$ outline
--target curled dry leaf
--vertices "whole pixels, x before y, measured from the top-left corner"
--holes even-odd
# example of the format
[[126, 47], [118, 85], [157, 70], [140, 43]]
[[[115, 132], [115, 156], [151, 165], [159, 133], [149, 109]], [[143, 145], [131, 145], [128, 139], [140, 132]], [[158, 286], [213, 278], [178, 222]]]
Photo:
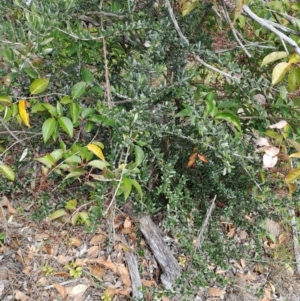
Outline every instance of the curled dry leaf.
[[198, 159], [205, 163], [208, 163], [208, 160], [206, 156], [202, 154], [198, 153]]
[[272, 129], [276, 128], [279, 129], [280, 129], [284, 128], [287, 124], [287, 122], [283, 120], [282, 120], [277, 123], [270, 126], [268, 127]]
[[190, 155], [187, 165], [188, 168], [196, 168], [196, 162], [197, 156], [198, 154], [196, 153], [194, 153]]
[[270, 145], [267, 139], [262, 137], [260, 137], [256, 140], [255, 144], [258, 146], [268, 146]]
[[54, 282], [53, 286], [60, 294], [63, 300], [64, 298], [64, 301], [67, 297], [67, 293], [64, 287], [59, 284], [55, 283]]
[[263, 159], [263, 168], [273, 168], [276, 164], [278, 160], [278, 158], [276, 155], [275, 157], [271, 157], [266, 154], [264, 154]]

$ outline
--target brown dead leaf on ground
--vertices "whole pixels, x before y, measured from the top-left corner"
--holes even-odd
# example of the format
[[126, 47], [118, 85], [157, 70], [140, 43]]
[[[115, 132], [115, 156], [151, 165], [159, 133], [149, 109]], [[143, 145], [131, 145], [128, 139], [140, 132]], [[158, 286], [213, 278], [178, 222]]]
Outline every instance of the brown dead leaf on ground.
[[105, 269], [100, 266], [91, 266], [90, 269], [90, 273], [94, 276], [99, 278], [104, 276], [105, 274]]
[[28, 299], [26, 295], [22, 292], [18, 290], [14, 291], [14, 298], [17, 300], [23, 301], [27, 301]]
[[216, 288], [212, 287], [208, 289], [208, 292], [211, 297], [219, 297], [223, 296], [226, 292], [226, 291], [218, 289], [219, 288]]
[[88, 249], [87, 257], [88, 256], [90, 258], [94, 258], [98, 257], [100, 249], [99, 246], [92, 246], [92, 247]]
[[59, 284], [57, 283], [53, 283], [53, 287], [58, 291], [64, 301], [67, 297], [67, 293], [65, 288]]
[[17, 212], [17, 210], [13, 208], [13, 207], [10, 203], [7, 197], [5, 196], [3, 196], [1, 201], [0, 202], [0, 206], [3, 207], [7, 207], [8, 212], [11, 214], [16, 214]]
[[93, 236], [93, 237], [90, 241], [90, 245], [97, 245], [102, 244], [105, 240], [106, 239], [105, 236], [106, 235], [100, 234], [98, 235]]

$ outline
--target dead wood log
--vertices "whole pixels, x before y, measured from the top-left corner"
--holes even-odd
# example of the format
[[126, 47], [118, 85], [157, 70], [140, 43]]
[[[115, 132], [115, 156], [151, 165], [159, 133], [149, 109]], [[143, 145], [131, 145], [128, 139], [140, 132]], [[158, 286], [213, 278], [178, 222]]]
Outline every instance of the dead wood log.
[[152, 221], [149, 216], [145, 216], [140, 219], [140, 229], [146, 240], [163, 272], [161, 276], [161, 281], [167, 288], [171, 289], [175, 281], [181, 274], [181, 270], [178, 263], [168, 247], [164, 241], [159, 229]]
[[[129, 271], [130, 276], [132, 284], [132, 297], [136, 300], [140, 300], [144, 297], [143, 296], [142, 292], [140, 291], [142, 287], [142, 283], [140, 277], [138, 269], [138, 264], [136, 258], [133, 253], [131, 249], [129, 251], [125, 251], [125, 257]], [[128, 245], [127, 241], [124, 235], [122, 238], [126, 243]]]

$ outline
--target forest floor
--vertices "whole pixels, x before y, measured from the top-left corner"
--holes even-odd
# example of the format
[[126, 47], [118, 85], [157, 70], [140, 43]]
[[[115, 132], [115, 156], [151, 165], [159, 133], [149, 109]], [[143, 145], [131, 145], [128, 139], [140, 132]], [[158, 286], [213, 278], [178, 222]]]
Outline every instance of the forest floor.
[[[197, 288], [195, 295], [191, 298], [176, 293], [168, 295], [163, 293], [159, 296], [158, 292], [164, 292], [164, 285], [161, 280], [162, 270], [158, 261], [144, 236], [139, 231], [140, 223], [138, 218], [123, 208], [117, 209], [101, 221], [96, 231], [92, 233], [85, 231], [83, 226], [73, 226], [69, 223], [71, 216], [64, 220], [44, 221], [35, 221], [31, 218], [33, 213], [31, 208], [27, 208], [15, 199], [9, 199], [3, 195], [0, 205], [0, 294], [2, 301], [18, 300], [22, 301], [35, 300], [66, 300], [83, 301], [102, 300], [106, 301], [117, 300], [132, 300], [133, 281], [126, 253], [130, 252], [137, 262], [139, 277], [143, 286], [142, 295], [142, 300], [160, 300], [164, 301], [173, 300], [214, 300], [247, 301], [256, 300], [265, 301], [280, 300], [295, 301], [300, 300], [300, 283], [294, 266], [283, 266], [279, 263], [284, 250], [288, 248], [292, 249], [291, 240], [291, 234], [278, 223], [270, 219], [266, 220], [266, 228], [274, 240], [266, 238], [262, 239], [262, 247], [265, 251], [266, 257], [266, 262], [260, 261], [232, 260], [230, 270], [215, 269], [215, 273], [224, 277], [230, 285], [221, 286], [216, 282], [210, 287]], [[188, 265], [171, 233], [165, 231], [161, 226], [161, 219], [155, 216], [154, 221], [162, 239], [171, 252], [163, 255], [174, 257], [183, 271], [188, 269]], [[234, 239], [244, 244], [252, 243], [247, 232], [240, 229], [229, 228], [227, 233], [228, 239]], [[272, 253], [273, 263], [269, 262]]]

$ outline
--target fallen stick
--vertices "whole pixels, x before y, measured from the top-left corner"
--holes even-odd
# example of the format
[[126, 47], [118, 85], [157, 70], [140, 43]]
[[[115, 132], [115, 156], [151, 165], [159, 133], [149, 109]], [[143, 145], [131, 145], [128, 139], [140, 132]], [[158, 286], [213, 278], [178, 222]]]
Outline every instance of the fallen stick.
[[170, 290], [175, 281], [181, 274], [181, 270], [179, 265], [177, 261], [164, 241], [161, 234], [159, 229], [152, 221], [149, 216], [145, 216], [140, 219], [140, 229], [153, 253], [157, 261], [163, 272], [161, 276], [161, 282]]

